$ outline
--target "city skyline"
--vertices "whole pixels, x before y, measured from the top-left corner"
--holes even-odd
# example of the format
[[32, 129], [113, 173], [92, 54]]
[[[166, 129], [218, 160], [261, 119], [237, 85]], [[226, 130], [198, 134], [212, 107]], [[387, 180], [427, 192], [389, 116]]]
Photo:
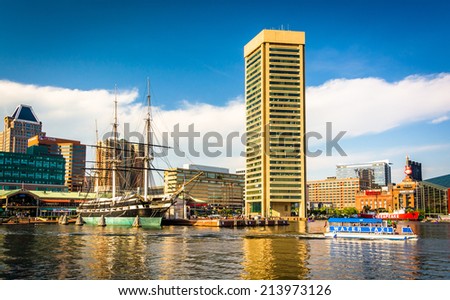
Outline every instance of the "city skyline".
[[[83, 1], [56, 3], [45, 1], [34, 7], [33, 3], [16, 1], [0, 3], [0, 23], [4, 29], [0, 50], [0, 96], [2, 117], [10, 115], [19, 104], [31, 104], [48, 135], [78, 140], [86, 144], [94, 144], [96, 119], [101, 133], [108, 131], [112, 120], [114, 87], [117, 83], [121, 126], [129, 122], [134, 130], [143, 123], [146, 88], [146, 78], [150, 76], [155, 125], [162, 131], [172, 131], [177, 122], [185, 132], [191, 123], [202, 136], [211, 130], [225, 137], [231, 132], [244, 133], [245, 127], [243, 46], [262, 29], [287, 29], [306, 32], [306, 86], [307, 132], [318, 132], [325, 138], [327, 121], [332, 125], [332, 137], [345, 131], [339, 144], [348, 156], [342, 156], [334, 149], [331, 156], [308, 157], [308, 180], [321, 179], [334, 175], [335, 165], [389, 159], [392, 163], [393, 182], [402, 180], [405, 156], [422, 163], [424, 179], [450, 173], [450, 143], [445, 138], [450, 130], [450, 63], [446, 58], [450, 44], [445, 38], [449, 32], [449, 4], [436, 1], [382, 1], [372, 5], [350, 1], [337, 4], [325, 1], [289, 1], [282, 7], [256, 5], [252, 2], [215, 2], [195, 1], [188, 3], [174, 1], [166, 3], [142, 1], [123, 2]], [[189, 158], [172, 157], [172, 167], [180, 167], [191, 159], [194, 163], [228, 167], [232, 169], [241, 168], [246, 164], [239, 154], [245, 147], [236, 139], [232, 157], [201, 157]], [[324, 144], [311, 137], [310, 150], [325, 149]]]

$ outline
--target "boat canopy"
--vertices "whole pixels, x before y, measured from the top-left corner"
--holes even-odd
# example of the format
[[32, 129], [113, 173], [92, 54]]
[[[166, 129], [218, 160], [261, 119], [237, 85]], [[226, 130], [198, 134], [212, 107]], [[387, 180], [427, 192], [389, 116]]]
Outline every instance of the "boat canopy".
[[383, 222], [383, 220], [382, 219], [370, 218], [329, 218], [328, 221], [330, 223], [356, 223], [379, 224]]

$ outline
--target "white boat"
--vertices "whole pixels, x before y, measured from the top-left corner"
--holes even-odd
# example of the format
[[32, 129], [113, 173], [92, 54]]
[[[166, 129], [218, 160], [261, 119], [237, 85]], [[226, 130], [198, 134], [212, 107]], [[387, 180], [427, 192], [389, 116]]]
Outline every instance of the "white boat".
[[388, 224], [388, 222], [381, 219], [359, 218], [330, 218], [327, 222], [327, 231], [323, 234], [327, 238], [345, 238], [358, 239], [381, 240], [409, 240], [418, 239], [418, 237], [409, 226], [398, 228]]

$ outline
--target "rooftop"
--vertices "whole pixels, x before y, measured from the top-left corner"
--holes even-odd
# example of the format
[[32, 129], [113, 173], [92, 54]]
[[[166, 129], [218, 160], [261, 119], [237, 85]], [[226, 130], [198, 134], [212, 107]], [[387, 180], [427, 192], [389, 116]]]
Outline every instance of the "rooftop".
[[41, 199], [78, 199], [82, 200], [87, 199], [92, 199], [96, 197], [96, 193], [89, 193], [67, 192], [61, 192], [39, 191], [31, 191], [25, 190], [18, 189], [14, 190], [0, 190], [0, 200], [15, 194], [20, 193], [30, 194], [38, 197]]
[[39, 123], [39, 121], [33, 110], [31, 106], [20, 104], [15, 110], [11, 117], [14, 119], [19, 120], [31, 122], [35, 123]]
[[383, 160], [368, 162], [356, 163], [346, 164], [336, 164], [337, 168], [348, 168], [359, 167], [363, 167], [372, 166], [376, 164], [385, 164], [390, 165], [390, 163], [388, 159]]
[[427, 179], [423, 181], [428, 182], [430, 183], [448, 188], [450, 188], [450, 174], [446, 175], [445, 175], [428, 179]]

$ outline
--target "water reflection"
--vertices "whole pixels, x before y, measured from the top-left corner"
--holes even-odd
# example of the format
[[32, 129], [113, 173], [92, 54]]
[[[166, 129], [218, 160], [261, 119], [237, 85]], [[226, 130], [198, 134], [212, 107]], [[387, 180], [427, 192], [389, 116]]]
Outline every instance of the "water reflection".
[[306, 279], [310, 269], [306, 268], [309, 251], [307, 242], [301, 241], [294, 237], [287, 238], [259, 237], [250, 237], [245, 238], [243, 243], [244, 261], [243, 260], [244, 271], [241, 275], [241, 279], [256, 279], [260, 280], [277, 279]]
[[30, 269], [33, 265], [33, 253], [35, 249], [35, 236], [33, 228], [29, 231], [23, 231], [23, 226], [16, 225], [21, 228], [14, 228], [15, 230], [11, 230], [12, 228], [5, 228], [6, 233], [3, 238], [2, 247], [2, 254], [0, 257], [3, 267], [2, 274], [9, 274], [4, 278], [11, 279], [21, 279], [29, 277]]
[[299, 232], [320, 232], [324, 226], [319, 222], [307, 223], [301, 222], [284, 227], [224, 228], [167, 227], [156, 230], [111, 227], [46, 225], [42, 226], [0, 226], [0, 279], [161, 279], [165, 280], [194, 279], [418, 279], [450, 279], [449, 272], [450, 224], [428, 224], [414, 223], [421, 239], [416, 241], [306, 240], [297, 238]]

